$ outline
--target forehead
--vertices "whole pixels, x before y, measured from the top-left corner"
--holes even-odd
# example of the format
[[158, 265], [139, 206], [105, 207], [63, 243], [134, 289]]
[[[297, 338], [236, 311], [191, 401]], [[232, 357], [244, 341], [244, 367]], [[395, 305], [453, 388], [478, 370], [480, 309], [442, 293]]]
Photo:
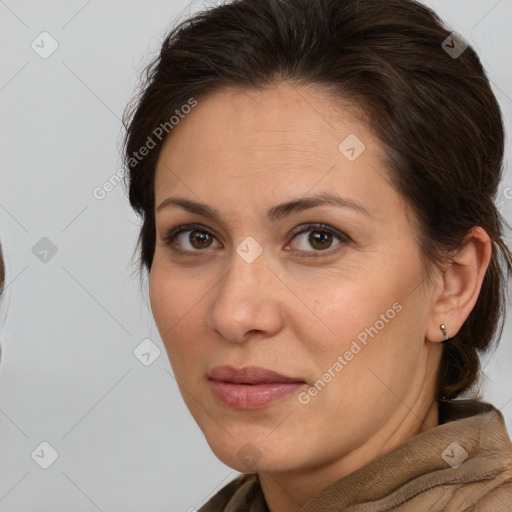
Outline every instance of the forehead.
[[304, 194], [315, 187], [322, 187], [322, 191], [335, 188], [340, 192], [349, 192], [356, 196], [371, 192], [364, 187], [376, 189], [383, 187], [378, 175], [383, 173], [380, 156], [382, 150], [377, 140], [368, 128], [361, 111], [354, 105], [341, 100], [337, 101], [320, 89], [280, 83], [261, 90], [249, 90], [233, 88], [222, 89], [198, 100], [197, 106], [176, 126], [163, 145], [158, 162], [155, 180], [155, 201], [157, 205], [172, 190], [194, 195], [206, 201], [210, 192], [215, 189], [217, 198], [221, 189], [242, 193], [288, 196]]

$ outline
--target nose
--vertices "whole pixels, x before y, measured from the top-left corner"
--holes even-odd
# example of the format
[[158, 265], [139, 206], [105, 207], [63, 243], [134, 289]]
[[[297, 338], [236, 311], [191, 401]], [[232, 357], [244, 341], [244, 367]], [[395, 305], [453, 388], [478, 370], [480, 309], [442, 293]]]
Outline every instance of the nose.
[[236, 343], [243, 343], [257, 334], [262, 337], [269, 337], [275, 335], [282, 329], [284, 312], [282, 298], [285, 298], [284, 286], [270, 268], [264, 252], [250, 264], [234, 252], [230, 262], [230, 269], [218, 284], [208, 316], [208, 324], [209, 328], [221, 335], [223, 339]]

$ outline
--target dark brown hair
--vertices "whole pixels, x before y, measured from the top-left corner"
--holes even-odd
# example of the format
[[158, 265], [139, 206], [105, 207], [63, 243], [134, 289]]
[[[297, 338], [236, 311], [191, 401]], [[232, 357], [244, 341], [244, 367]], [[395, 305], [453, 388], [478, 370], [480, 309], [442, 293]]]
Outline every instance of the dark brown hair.
[[[351, 101], [370, 117], [372, 129], [383, 145], [390, 180], [415, 213], [418, 238], [427, 269], [444, 260], [461, 246], [473, 226], [482, 226], [492, 239], [493, 253], [477, 303], [459, 332], [445, 343], [437, 382], [438, 398], [455, 398], [478, 381], [480, 370], [480, 357], [502, 335], [508, 280], [512, 272], [512, 255], [503, 240], [504, 221], [494, 203], [501, 178], [504, 147], [504, 128], [500, 109], [478, 56], [470, 45], [459, 57], [450, 56], [442, 44], [452, 33], [432, 10], [412, 0], [235, 0], [197, 14], [179, 23], [164, 39], [159, 55], [147, 67], [141, 89], [125, 113], [126, 134], [124, 151], [131, 205], [143, 219], [139, 240], [141, 269], [150, 271], [155, 247], [154, 186], [155, 167], [164, 139], [156, 128], [164, 126], [166, 135], [174, 128], [168, 120], [191, 100], [201, 101], [208, 93], [229, 86], [260, 89], [284, 79], [292, 84], [320, 86], [337, 98]], [[142, 159], [140, 149], [152, 146]]]

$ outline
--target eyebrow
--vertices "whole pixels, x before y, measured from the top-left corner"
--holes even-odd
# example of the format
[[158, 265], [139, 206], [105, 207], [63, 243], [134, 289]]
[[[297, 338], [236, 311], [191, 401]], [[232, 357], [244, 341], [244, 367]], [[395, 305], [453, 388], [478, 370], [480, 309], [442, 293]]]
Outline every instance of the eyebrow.
[[[351, 209], [359, 213], [372, 217], [372, 214], [358, 202], [338, 195], [330, 193], [309, 197], [304, 197], [277, 205], [267, 210], [266, 215], [269, 222], [275, 222], [288, 216], [295, 213], [319, 206], [328, 205]], [[170, 197], [161, 202], [155, 211], [158, 212], [168, 207], [175, 205], [179, 206], [192, 213], [198, 214], [212, 219], [217, 220], [221, 218], [221, 214], [215, 209], [205, 204], [179, 197]]]

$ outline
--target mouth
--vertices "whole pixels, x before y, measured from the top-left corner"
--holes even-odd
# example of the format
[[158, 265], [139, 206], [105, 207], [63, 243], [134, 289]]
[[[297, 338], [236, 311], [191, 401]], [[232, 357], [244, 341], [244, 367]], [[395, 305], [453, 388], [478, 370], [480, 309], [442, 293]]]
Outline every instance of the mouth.
[[236, 368], [227, 365], [213, 369], [209, 375], [210, 387], [219, 403], [232, 409], [247, 410], [264, 408], [298, 391], [306, 382], [300, 378], [290, 377], [271, 370], [255, 367]]
[[259, 384], [300, 382], [304, 383], [305, 382], [301, 379], [286, 376], [274, 371], [258, 367], [252, 366], [241, 368], [236, 368], [229, 366], [221, 366], [213, 369], [209, 376], [212, 380], [228, 382], [236, 384], [259, 385]]

